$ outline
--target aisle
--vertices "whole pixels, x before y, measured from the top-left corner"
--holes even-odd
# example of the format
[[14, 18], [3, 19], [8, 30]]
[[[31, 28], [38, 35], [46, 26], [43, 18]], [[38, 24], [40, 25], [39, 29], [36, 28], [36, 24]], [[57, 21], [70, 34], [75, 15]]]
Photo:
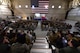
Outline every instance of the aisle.
[[49, 47], [49, 45], [46, 39], [46, 37], [47, 31], [41, 31], [41, 22], [38, 22], [38, 25], [35, 31], [36, 35], [36, 39], [35, 42], [34, 42], [32, 47], [30, 53], [52, 53], [52, 51]]
[[49, 48], [49, 45], [46, 39], [46, 37], [42, 37], [40, 36], [38, 37], [37, 35], [35, 42], [34, 42], [32, 47], [30, 53], [52, 53], [52, 49]]
[[41, 31], [41, 22], [39, 20], [38, 25], [35, 31], [34, 29], [35, 34], [36, 32], [36, 36], [44, 36], [42, 37], [46, 36], [47, 32], [48, 31]]

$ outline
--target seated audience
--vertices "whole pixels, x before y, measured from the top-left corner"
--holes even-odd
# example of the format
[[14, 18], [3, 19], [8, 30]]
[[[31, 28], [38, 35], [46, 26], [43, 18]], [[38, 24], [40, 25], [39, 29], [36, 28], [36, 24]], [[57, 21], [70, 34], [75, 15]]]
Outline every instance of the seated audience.
[[77, 48], [80, 46], [79, 42], [77, 38], [73, 38], [68, 40], [68, 44], [69, 46], [61, 49], [60, 48], [59, 53], [80, 53], [80, 49]]
[[13, 44], [12, 44], [11, 48], [11, 52], [14, 53], [25, 53], [29, 52], [29, 48], [25, 41], [26, 40], [24, 36], [23, 38], [23, 35], [19, 35], [21, 36], [17, 37], [17, 42]]

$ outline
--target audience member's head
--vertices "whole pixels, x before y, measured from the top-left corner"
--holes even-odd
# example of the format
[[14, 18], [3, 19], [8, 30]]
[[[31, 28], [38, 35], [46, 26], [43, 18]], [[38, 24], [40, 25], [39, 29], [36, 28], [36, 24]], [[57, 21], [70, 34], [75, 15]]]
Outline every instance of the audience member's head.
[[25, 36], [21, 35], [22, 36], [17, 37], [17, 42], [23, 44], [27, 41], [26, 40]]
[[73, 38], [74, 36], [74, 34], [70, 33], [66, 35], [67, 40], [69, 40]]
[[77, 48], [80, 44], [79, 45], [79, 40], [76, 38], [74, 37], [68, 41], [68, 45], [71, 47], [73, 47]]
[[8, 36], [0, 36], [0, 44], [5, 43], [3, 44], [8, 43], [9, 43], [9, 41], [7, 37]]

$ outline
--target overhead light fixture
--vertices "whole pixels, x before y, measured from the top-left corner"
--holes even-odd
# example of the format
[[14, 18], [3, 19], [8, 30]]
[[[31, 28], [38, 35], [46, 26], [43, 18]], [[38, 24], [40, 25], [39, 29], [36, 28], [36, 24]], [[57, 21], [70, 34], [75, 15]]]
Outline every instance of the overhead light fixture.
[[19, 5], [19, 8], [21, 8], [21, 5]]
[[54, 8], [54, 5], [51, 7]]
[[61, 8], [61, 6], [58, 6], [58, 8]]
[[25, 5], [26, 8], [28, 8], [28, 5]]

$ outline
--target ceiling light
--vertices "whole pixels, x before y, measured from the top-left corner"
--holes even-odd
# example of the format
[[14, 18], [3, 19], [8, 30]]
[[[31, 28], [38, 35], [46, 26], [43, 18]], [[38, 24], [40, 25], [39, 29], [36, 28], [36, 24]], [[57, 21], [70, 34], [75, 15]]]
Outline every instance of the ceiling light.
[[28, 8], [28, 5], [25, 5], [26, 8]]
[[51, 7], [54, 8], [54, 5]]
[[21, 5], [19, 5], [19, 8], [21, 8]]
[[58, 8], [61, 8], [61, 6], [58, 6]]

